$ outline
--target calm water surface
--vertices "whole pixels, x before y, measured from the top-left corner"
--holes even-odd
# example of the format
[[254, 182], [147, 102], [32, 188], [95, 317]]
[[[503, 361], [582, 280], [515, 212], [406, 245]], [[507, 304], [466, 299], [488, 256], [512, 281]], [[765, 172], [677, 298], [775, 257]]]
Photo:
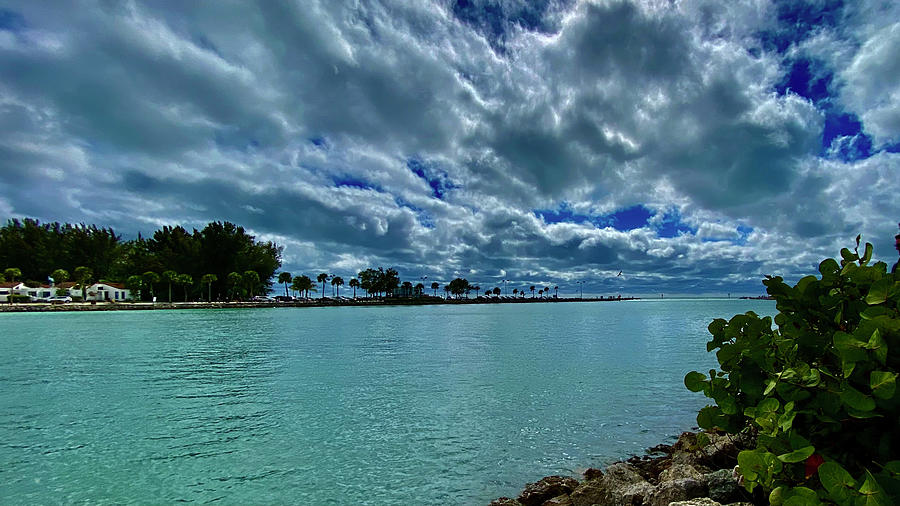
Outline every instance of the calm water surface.
[[0, 314], [0, 504], [214, 503], [219, 504], [484, 504], [501, 495], [515, 495], [525, 483], [549, 474], [571, 474], [641, 452], [690, 428], [704, 399], [682, 387], [685, 372], [715, 366], [714, 356], [704, 351], [710, 320], [746, 311], [773, 314], [774, 302], [729, 300], [631, 301], [627, 302], [359, 308], [328, 308], [26, 314]]

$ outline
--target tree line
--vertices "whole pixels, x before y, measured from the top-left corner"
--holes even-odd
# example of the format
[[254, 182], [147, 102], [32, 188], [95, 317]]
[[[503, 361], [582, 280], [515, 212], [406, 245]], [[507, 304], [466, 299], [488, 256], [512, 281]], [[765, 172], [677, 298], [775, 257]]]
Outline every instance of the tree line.
[[163, 226], [147, 238], [139, 234], [136, 239], [125, 241], [111, 228], [99, 228], [94, 225], [77, 224], [43, 223], [33, 219], [11, 219], [0, 230], [0, 266], [7, 266], [0, 279], [4, 281], [23, 281], [31, 285], [46, 283], [51, 279], [57, 284], [70, 280], [83, 287], [97, 281], [124, 284], [138, 299], [149, 300], [164, 292], [169, 300], [241, 298], [266, 293], [272, 285], [272, 278], [281, 264], [282, 247], [270, 241], [258, 241], [241, 227], [229, 222], [211, 222], [202, 229], [189, 232], [181, 226]]

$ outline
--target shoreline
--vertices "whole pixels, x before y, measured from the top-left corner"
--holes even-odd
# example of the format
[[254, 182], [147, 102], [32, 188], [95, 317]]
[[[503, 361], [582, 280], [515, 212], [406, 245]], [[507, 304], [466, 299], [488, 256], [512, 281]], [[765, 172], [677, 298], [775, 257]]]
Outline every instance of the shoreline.
[[151, 310], [218, 309], [280, 308], [333, 307], [361, 307], [437, 305], [498, 304], [523, 304], [577, 302], [615, 302], [637, 300], [641, 298], [635, 297], [581, 299], [583, 298], [505, 299], [448, 299], [428, 296], [416, 298], [336, 300], [332, 299], [282, 302], [278, 301], [268, 302], [154, 302], [74, 302], [58, 304], [31, 302], [19, 303], [0, 303], [0, 312], [39, 312]]

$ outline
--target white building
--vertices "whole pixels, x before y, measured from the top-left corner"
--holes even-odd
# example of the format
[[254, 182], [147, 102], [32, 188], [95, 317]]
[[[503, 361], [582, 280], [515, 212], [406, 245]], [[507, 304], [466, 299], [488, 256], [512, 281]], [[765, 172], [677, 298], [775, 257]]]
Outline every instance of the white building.
[[[131, 298], [130, 290], [126, 289], [123, 285], [115, 283], [95, 283], [87, 287], [86, 294], [86, 301], [100, 301], [123, 302]], [[78, 294], [80, 296], [80, 289]]]
[[23, 282], [6, 282], [4, 283], [0, 283], [0, 302], [9, 302], [9, 296], [15, 294], [23, 294], [23, 291], [27, 290]]

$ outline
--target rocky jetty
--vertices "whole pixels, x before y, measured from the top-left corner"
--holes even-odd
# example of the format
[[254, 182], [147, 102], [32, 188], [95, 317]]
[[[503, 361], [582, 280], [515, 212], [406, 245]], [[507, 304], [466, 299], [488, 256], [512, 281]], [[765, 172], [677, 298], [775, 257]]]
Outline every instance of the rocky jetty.
[[527, 486], [517, 498], [502, 497], [491, 502], [490, 506], [724, 506], [752, 505], [752, 498], [739, 484], [734, 470], [738, 452], [754, 447], [752, 436], [684, 432], [674, 445], [660, 445], [649, 450], [646, 455], [615, 463], [602, 470], [592, 468], [585, 471], [581, 482], [572, 477], [549, 476]]

